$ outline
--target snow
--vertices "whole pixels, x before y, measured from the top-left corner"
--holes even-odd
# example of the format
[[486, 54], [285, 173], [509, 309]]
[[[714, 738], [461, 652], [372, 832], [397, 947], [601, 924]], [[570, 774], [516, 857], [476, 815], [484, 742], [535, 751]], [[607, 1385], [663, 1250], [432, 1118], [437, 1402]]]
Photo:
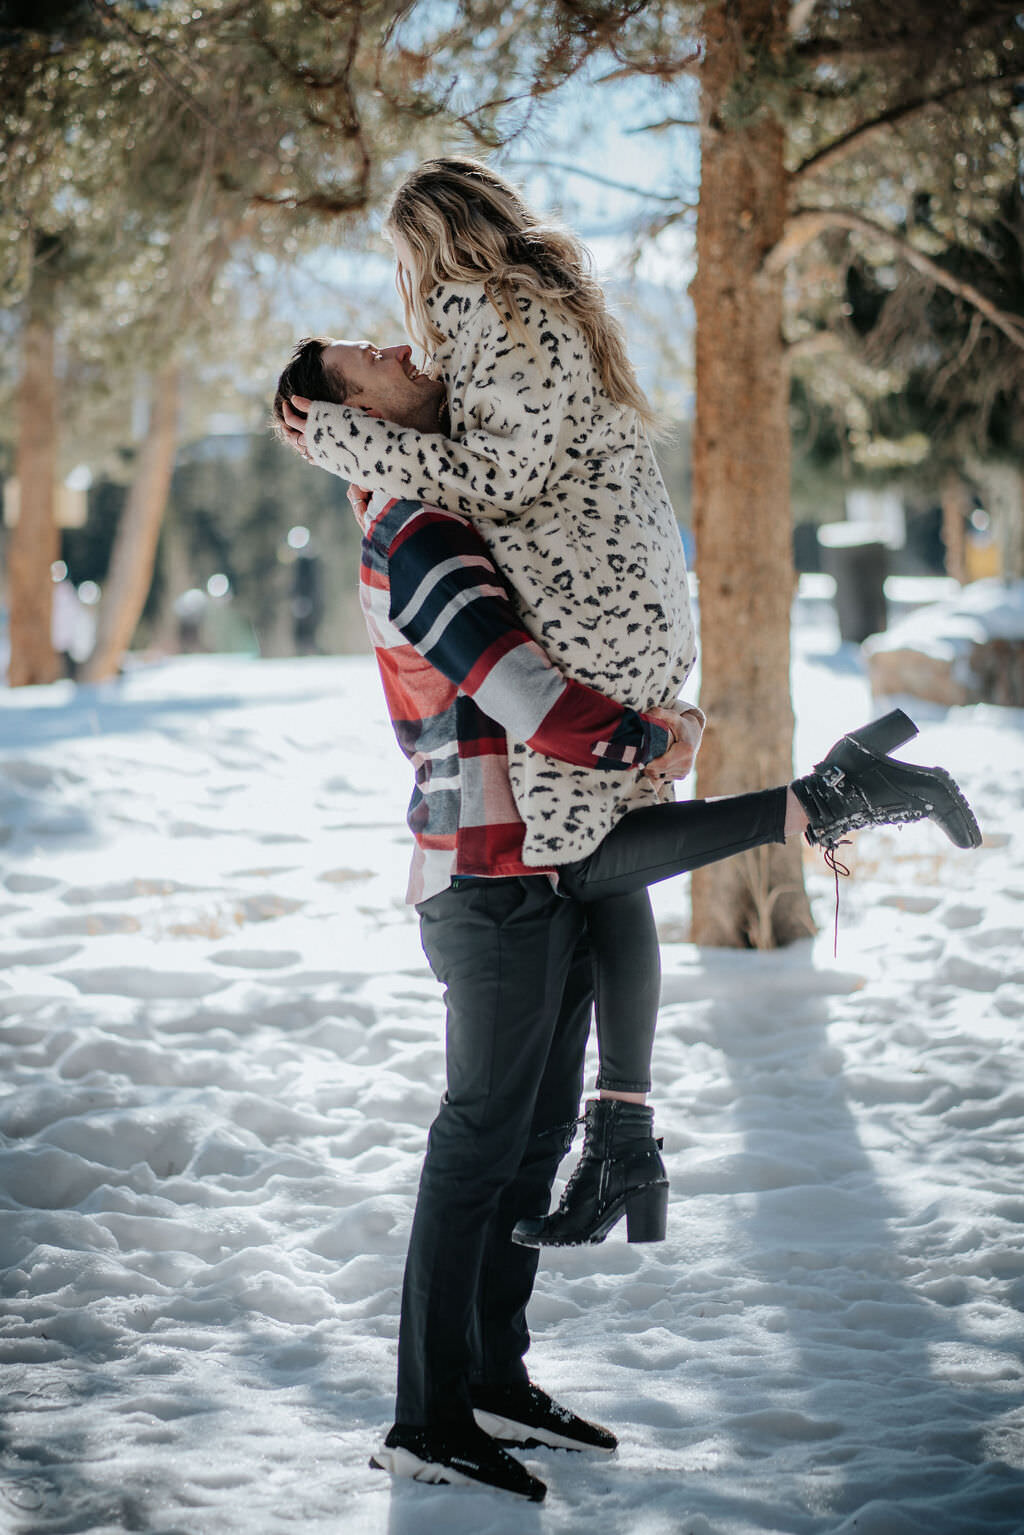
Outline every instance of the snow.
[[[482, 1490], [394, 1484], [366, 1462], [390, 1418], [401, 1267], [425, 1134], [442, 1088], [442, 1006], [405, 905], [407, 768], [389, 734], [372, 662], [362, 658], [269, 662], [198, 656], [135, 672], [114, 686], [23, 690], [0, 697], [0, 814], [7, 829], [0, 886], [0, 1251], [5, 1433], [0, 1448], [0, 1528], [11, 1535], [137, 1531], [158, 1535], [276, 1535], [290, 1529], [363, 1535], [572, 1535], [591, 1527], [643, 1535], [1019, 1535], [1024, 1526], [1024, 1140], [1024, 952], [1024, 713], [984, 706], [947, 712], [901, 700], [924, 728], [905, 755], [950, 766], [976, 806], [987, 840], [977, 853], [958, 852], [930, 825], [859, 835], [842, 895], [838, 959], [832, 959], [832, 877], [807, 853], [820, 935], [781, 953], [703, 952], [686, 943], [686, 881], [656, 890], [666, 972], [655, 1068], [657, 1116], [673, 1186], [667, 1242], [631, 1248], [618, 1228], [602, 1247], [544, 1254], [533, 1309], [533, 1375], [562, 1400], [616, 1428], [622, 1445], [612, 1460], [529, 1452], [550, 1493], [541, 1508]], [[794, 673], [800, 764], [816, 761], [838, 733], [874, 715], [858, 657], [821, 628], [800, 628]]]
[[938, 660], [959, 663], [958, 673], [964, 681], [969, 674], [968, 660], [972, 645], [983, 645], [995, 640], [1024, 641], [1024, 581], [1011, 582], [993, 578], [974, 582], [945, 600], [921, 606], [890, 626], [884, 633], [871, 636], [866, 643], [866, 653], [911, 649], [931, 656]]

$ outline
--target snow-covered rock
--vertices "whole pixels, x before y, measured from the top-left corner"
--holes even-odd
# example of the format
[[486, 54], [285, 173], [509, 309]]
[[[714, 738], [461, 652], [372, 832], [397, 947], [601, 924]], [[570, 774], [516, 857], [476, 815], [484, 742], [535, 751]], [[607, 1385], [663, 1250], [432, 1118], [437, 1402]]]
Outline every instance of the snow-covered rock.
[[882, 634], [871, 636], [864, 645], [872, 691], [877, 698], [906, 694], [951, 707], [980, 702], [995, 702], [1021, 707], [1024, 703], [1024, 581], [1010, 582], [989, 578], [967, 586], [954, 598], [913, 611]]

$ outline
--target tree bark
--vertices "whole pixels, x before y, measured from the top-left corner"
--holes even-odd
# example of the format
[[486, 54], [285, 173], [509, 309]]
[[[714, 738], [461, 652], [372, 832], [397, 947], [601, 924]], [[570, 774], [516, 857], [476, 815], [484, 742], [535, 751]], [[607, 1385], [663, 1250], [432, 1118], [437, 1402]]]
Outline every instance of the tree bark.
[[114, 542], [93, 652], [83, 670], [83, 681], [102, 681], [116, 674], [135, 632], [151, 587], [158, 542], [169, 493], [177, 440], [180, 382], [178, 365], [173, 362], [166, 364], [154, 380], [149, 424]]
[[978, 487], [993, 524], [994, 534], [998, 540], [1001, 575], [1008, 580], [1024, 579], [1024, 480], [1019, 462], [1015, 460], [990, 458], [986, 459], [971, 454], [966, 463], [967, 471]]
[[[783, 235], [788, 201], [782, 126], [756, 96], [757, 78], [767, 56], [785, 47], [789, 0], [712, 0], [705, 10], [706, 57], [702, 72], [702, 181], [697, 230], [697, 273], [692, 289], [696, 312], [696, 414], [694, 438], [694, 522], [699, 582], [703, 705], [709, 722], [698, 763], [698, 794], [703, 797], [749, 791], [791, 780], [793, 719], [790, 691], [790, 611], [796, 583], [792, 554], [787, 366], [782, 327], [782, 275], [764, 268], [765, 258]], [[795, 839], [707, 867], [693, 874], [693, 939], [705, 945], [774, 947], [814, 931], [802, 878], [801, 844]]]
[[57, 437], [57, 388], [55, 362], [56, 279], [45, 261], [36, 261], [27, 302], [22, 340], [22, 365], [19, 391], [16, 472], [19, 495], [18, 521], [11, 532], [8, 550], [8, 593], [11, 651], [7, 681], [11, 687], [53, 683], [62, 669], [51, 639], [53, 588], [51, 566], [59, 557], [59, 534], [56, 523]]
[[971, 498], [964, 480], [954, 468], [944, 473], [941, 489], [942, 529], [942, 540], [945, 547], [945, 566], [947, 575], [954, 578], [961, 586], [967, 582], [966, 563], [966, 526], [971, 507]]

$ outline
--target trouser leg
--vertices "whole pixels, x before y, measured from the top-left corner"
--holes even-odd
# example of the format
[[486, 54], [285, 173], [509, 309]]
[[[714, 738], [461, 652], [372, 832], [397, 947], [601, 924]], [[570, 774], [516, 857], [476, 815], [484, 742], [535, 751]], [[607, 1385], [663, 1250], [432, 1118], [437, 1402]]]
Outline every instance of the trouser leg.
[[660, 994], [661, 968], [657, 930], [647, 889], [587, 902], [585, 910], [593, 962], [596, 1023], [600, 1063], [597, 1088], [622, 1092], [646, 1092], [651, 1089], [650, 1067]]
[[[396, 1421], [411, 1426], [463, 1421], [470, 1415], [468, 1380], [479, 1364], [474, 1352], [482, 1345], [478, 1300], [485, 1255], [503, 1192], [517, 1180], [530, 1142], [542, 1084], [546, 1082], [567, 982], [577, 963], [584, 916], [576, 904], [557, 897], [545, 877], [502, 879], [442, 893], [420, 906], [422, 943], [435, 974], [446, 987], [446, 1094], [429, 1134], [405, 1270], [400, 1327]], [[521, 1274], [515, 1309], [524, 1308], [533, 1275]], [[488, 1315], [487, 1336], [496, 1336], [494, 1318]]]
[[565, 894], [585, 904], [594, 958], [597, 1028], [600, 1051], [599, 1090], [646, 1092], [650, 1087], [650, 1067], [660, 990], [660, 957], [647, 886], [768, 842], [784, 842], [786, 789], [780, 788], [714, 800], [661, 804], [626, 814], [590, 856], [559, 868], [560, 887]]
[[525, 1315], [538, 1267], [539, 1251], [510, 1242], [513, 1224], [525, 1215], [543, 1216], [548, 1211], [555, 1174], [571, 1140], [583, 1087], [584, 1060], [591, 1016], [593, 995], [590, 947], [585, 937], [578, 943], [562, 1000], [562, 1005], [538, 1090], [527, 1144], [515, 1175], [502, 1193], [487, 1237], [477, 1295], [477, 1320], [473, 1382], [493, 1385], [518, 1383], [529, 1378], [523, 1360], [531, 1342]]
[[625, 815], [589, 856], [559, 868], [560, 888], [570, 897], [585, 902], [623, 895], [767, 843], [785, 841], [784, 831], [787, 789], [783, 787], [713, 800], [658, 804]]

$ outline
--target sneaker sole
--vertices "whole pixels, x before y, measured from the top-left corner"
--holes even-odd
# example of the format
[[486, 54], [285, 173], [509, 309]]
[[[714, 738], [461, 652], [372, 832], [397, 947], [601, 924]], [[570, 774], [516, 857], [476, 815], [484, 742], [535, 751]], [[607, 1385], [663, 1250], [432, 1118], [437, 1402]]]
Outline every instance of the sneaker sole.
[[535, 1487], [541, 1490], [520, 1492], [459, 1471], [449, 1465], [424, 1461], [410, 1451], [402, 1448], [383, 1448], [370, 1456], [368, 1463], [371, 1468], [385, 1471], [399, 1478], [415, 1480], [434, 1485], [465, 1485], [479, 1488], [484, 1487], [522, 1497], [529, 1501], [539, 1502], [544, 1500], [547, 1488], [538, 1480]]
[[435, 1484], [474, 1484], [474, 1479], [447, 1466], [423, 1461], [410, 1451], [402, 1449], [382, 1449], [369, 1458], [370, 1467], [388, 1472], [397, 1477]]
[[539, 1427], [527, 1425], [474, 1408], [474, 1416], [479, 1427], [503, 1446], [526, 1448], [552, 1448], [578, 1452], [586, 1450], [609, 1455], [615, 1453], [616, 1445], [607, 1447], [575, 1439]]

